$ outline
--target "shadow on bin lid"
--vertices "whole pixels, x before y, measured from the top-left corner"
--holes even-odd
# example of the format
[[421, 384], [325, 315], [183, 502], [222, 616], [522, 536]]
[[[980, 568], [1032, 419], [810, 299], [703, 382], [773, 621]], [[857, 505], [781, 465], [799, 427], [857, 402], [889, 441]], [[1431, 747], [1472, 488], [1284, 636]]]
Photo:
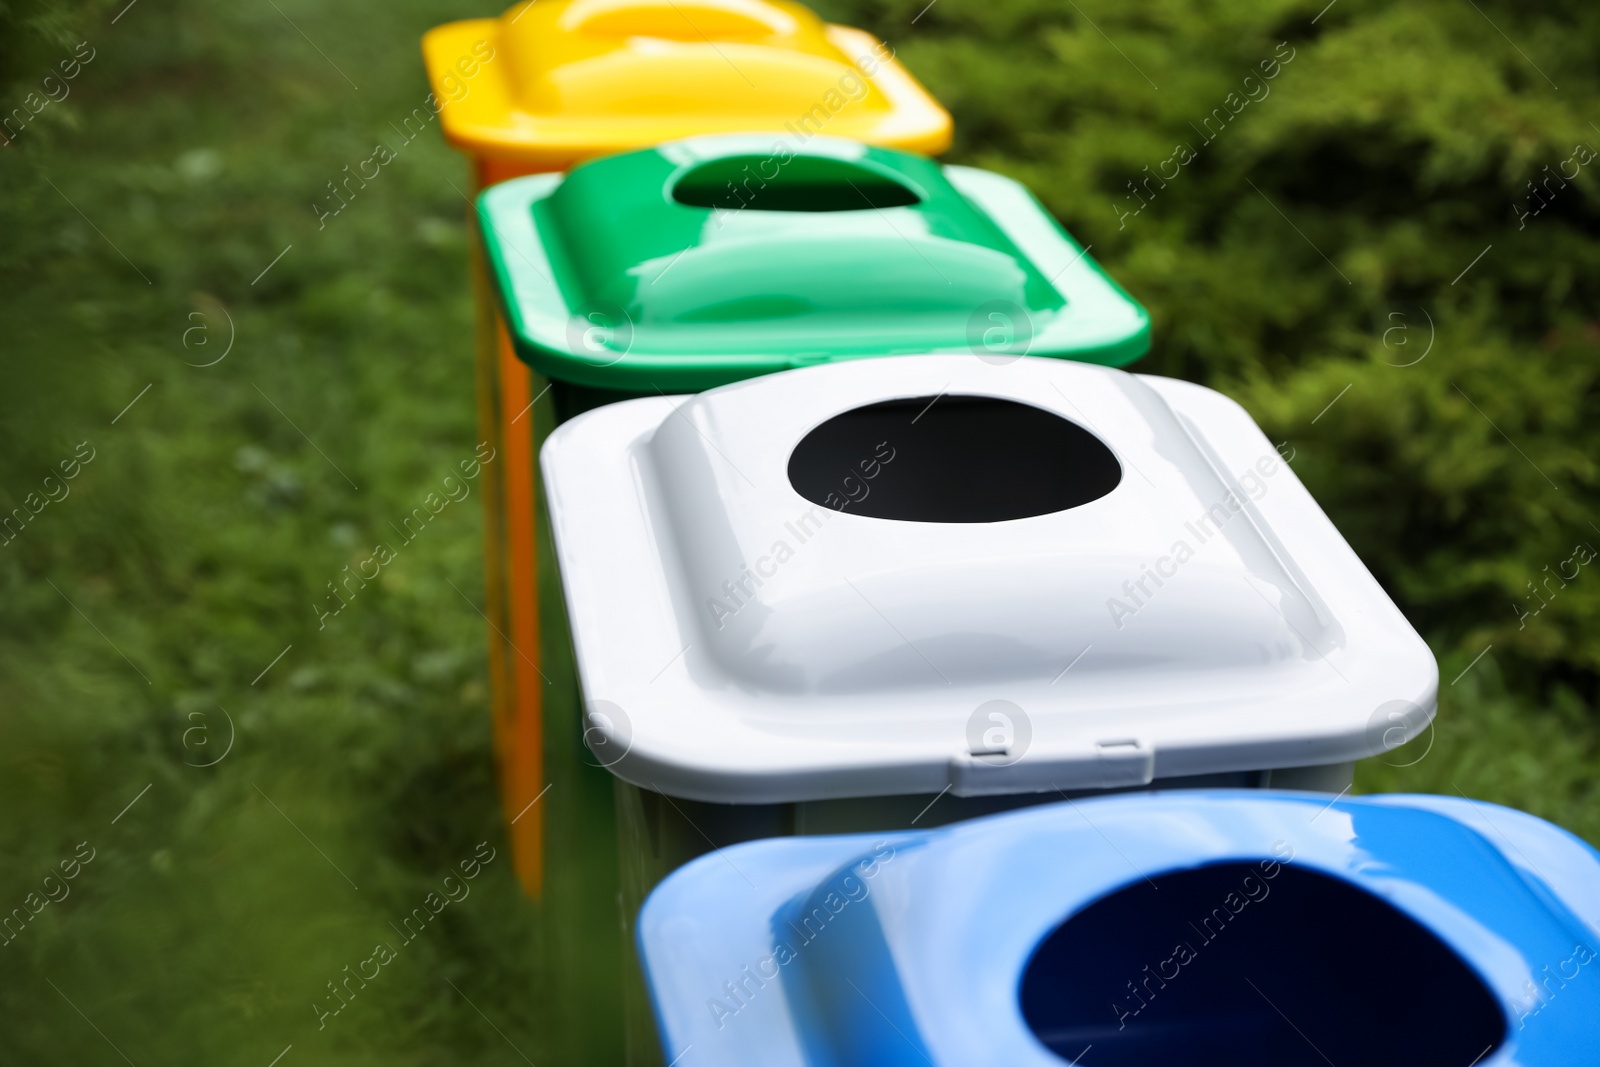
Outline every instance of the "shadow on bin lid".
[[[704, 388], [779, 369], [826, 360], [912, 352], [971, 351], [1003, 363], [1027, 353], [1118, 365], [1136, 358], [1148, 348], [1148, 318], [1017, 182], [986, 171], [940, 165], [920, 157], [829, 137], [795, 139], [740, 135], [698, 138], [587, 163], [564, 177], [536, 176], [502, 183], [479, 197], [480, 224], [516, 350], [530, 365], [554, 378], [591, 386], [647, 392]], [[600, 312], [621, 338], [583, 347], [572, 344], [572, 325]]]
[[1592, 1062], [1600, 1052], [1600, 897], [1600, 854], [1565, 832], [1526, 814], [1462, 799], [1414, 796], [1341, 799], [1273, 792], [1182, 791], [1055, 804], [918, 833], [779, 839], [739, 845], [690, 863], [660, 884], [640, 912], [638, 939], [664, 1048], [688, 1067], [758, 1062], [771, 1067], [890, 1064], [1121, 1067], [1168, 1064], [1238, 1067], [1528, 1067]]
[[862, 31], [824, 23], [804, 6], [784, 0], [542, 0], [513, 7], [499, 18], [470, 20], [442, 25], [426, 34], [422, 46], [448, 141], [476, 155], [521, 162], [542, 169], [562, 169], [584, 159], [702, 133], [794, 129], [806, 136], [820, 132], [926, 153], [942, 152], [950, 143], [950, 117], [894, 59], [892, 49]]
[[610, 770], [645, 788], [706, 801], [757, 803], [873, 795], [1004, 794], [1145, 785], [1156, 778], [1341, 763], [1386, 751], [1425, 730], [1434, 708], [1438, 673], [1431, 653], [1300, 484], [1286, 461], [1237, 404], [1200, 386], [1060, 360], [1025, 358], [1006, 365], [950, 355], [855, 360], [765, 376], [690, 397], [653, 397], [600, 407], [558, 428], [542, 450], [545, 489], [584, 695], [625, 709], [632, 732]]

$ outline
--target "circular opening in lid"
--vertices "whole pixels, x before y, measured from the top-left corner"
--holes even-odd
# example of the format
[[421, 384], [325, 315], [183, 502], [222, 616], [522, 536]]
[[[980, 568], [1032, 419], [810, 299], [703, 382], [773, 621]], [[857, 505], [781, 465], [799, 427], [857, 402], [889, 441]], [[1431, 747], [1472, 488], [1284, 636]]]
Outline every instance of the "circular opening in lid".
[[670, 190], [673, 200], [688, 206], [735, 211], [739, 210], [813, 212], [879, 209], [910, 206], [922, 200], [915, 190], [884, 171], [854, 162], [819, 156], [795, 156], [781, 163], [776, 156], [742, 155], [712, 160], [693, 167], [679, 177]]
[[1505, 1039], [1505, 1017], [1494, 995], [1472, 969], [1436, 935], [1381, 898], [1341, 879], [1273, 860], [1251, 863], [1231, 862], [1140, 879], [1079, 911], [1043, 940], [1024, 970], [1019, 991], [1023, 1016], [1035, 1037], [1068, 1062], [1091, 1043], [1096, 1067], [1132, 1067], [1150, 1064], [1216, 1064], [1231, 1067], [1326, 1067], [1327, 1063], [1393, 1067], [1471, 1067]]
[[837, 414], [811, 430], [795, 447], [788, 462], [788, 477], [796, 492], [814, 503], [874, 518], [943, 523], [997, 522], [1058, 512], [1102, 498], [1119, 484], [1123, 471], [1111, 450], [1092, 433], [1053, 412], [1008, 399], [973, 395], [936, 395], [879, 402]]

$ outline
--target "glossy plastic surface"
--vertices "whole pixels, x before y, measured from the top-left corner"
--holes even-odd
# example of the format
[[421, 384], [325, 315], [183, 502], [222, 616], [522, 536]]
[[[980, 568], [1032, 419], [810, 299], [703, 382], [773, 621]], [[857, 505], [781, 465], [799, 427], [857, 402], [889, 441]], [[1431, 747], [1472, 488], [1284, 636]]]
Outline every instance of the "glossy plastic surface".
[[445, 104], [439, 116], [447, 140], [475, 156], [510, 161], [535, 169], [562, 169], [584, 159], [702, 133], [765, 129], [803, 137], [826, 133], [927, 153], [941, 152], [950, 142], [950, 116], [894, 61], [892, 49], [860, 31], [824, 23], [803, 6], [781, 0], [542, 0], [514, 6], [498, 19], [467, 20], [438, 27], [423, 37], [424, 56], [437, 99]]
[[[663, 881], [642, 909], [637, 932], [666, 1056], [688, 1067], [759, 1063], [768, 1067], [1005, 1064], [1009, 1067], [1060, 1067], [1092, 1044], [1082, 1064], [1142, 1062], [1121, 1054], [1134, 1042], [1152, 1051], [1146, 1062], [1201, 1063], [1392, 1063], [1400, 1051], [1378, 1039], [1417, 1040], [1419, 1025], [1439, 1034], [1408, 1062], [1431, 1067], [1552, 1067], [1600, 1060], [1600, 854], [1553, 825], [1492, 805], [1450, 798], [1399, 796], [1333, 800], [1308, 794], [1216, 791], [1136, 795], [1045, 806], [920, 833], [784, 839], [743, 844], [696, 860]], [[1071, 980], [1100, 979], [1088, 992], [1058, 989], [1099, 1030], [1054, 1035], [1077, 1047], [1053, 1053], [1030, 1025], [1022, 1004], [1030, 966], [1052, 963], [1040, 949], [1075, 916], [1128, 893], [1195, 923], [1184, 962], [1170, 944], [1127, 974], [1105, 965], [1128, 960], [1083, 959]], [[1325, 991], [1339, 1003], [1284, 1007], [1338, 948], [1340, 925], [1373, 916], [1405, 933]], [[1319, 926], [1252, 950], [1256, 963], [1243, 972], [1220, 965], [1250, 925], [1280, 924], [1296, 896], [1291, 881], [1334, 883], [1331, 899], [1355, 895], [1354, 906], [1296, 920]], [[1167, 1019], [1162, 1007], [1227, 978], [1238, 980], [1206, 1018]], [[1245, 872], [1213, 900], [1184, 895], [1177, 883], [1197, 872], [1230, 873]], [[1375, 1039], [1357, 1053], [1340, 1056], [1357, 1024]], [[1142, 935], [1136, 921], [1106, 935], [1112, 944]], [[1485, 1047], [1466, 1050], [1459, 1036], [1485, 1037]], [[1428, 1001], [1437, 988], [1453, 988], [1457, 999]]]
[[820, 137], [778, 152], [770, 136], [695, 138], [586, 164], [565, 176], [536, 176], [502, 183], [481, 195], [479, 209], [483, 236], [518, 353], [537, 370], [561, 381], [642, 392], [698, 389], [818, 361], [915, 352], [974, 351], [1004, 361], [1024, 352], [1109, 364], [1129, 363], [1148, 348], [1149, 320], [1018, 183], [986, 171], [940, 166], [918, 156]]
[[[600, 407], [558, 428], [540, 454], [584, 697], [625, 712], [627, 725], [595, 723], [590, 744], [608, 738], [611, 771], [647, 789], [710, 802], [761, 803], [951, 792], [972, 795], [1144, 786], [1156, 778], [1341, 763], [1385, 751], [1426, 728], [1436, 700], [1434, 657], [1246, 413], [1229, 399], [1198, 386], [1062, 360], [1025, 358], [1003, 365], [951, 355], [848, 361], [766, 376], [690, 397], [653, 397]], [[1054, 500], [1062, 509], [988, 522], [968, 512], [917, 513], [918, 522], [871, 514], [871, 506], [922, 480], [928, 457], [962, 449], [965, 422], [923, 412], [967, 396], [1015, 402], [1066, 422], [1112, 454], [1121, 479]], [[798, 445], [839, 414], [919, 396], [858, 455], [832, 469], [834, 491], [815, 504], [790, 479]], [[1059, 457], [1038, 457], [1039, 437], [998, 425], [969, 447], [991, 461], [950, 474], [1005, 483], [1056, 477]], [[945, 502], [1007, 506], [1038, 501], [949, 488]]]

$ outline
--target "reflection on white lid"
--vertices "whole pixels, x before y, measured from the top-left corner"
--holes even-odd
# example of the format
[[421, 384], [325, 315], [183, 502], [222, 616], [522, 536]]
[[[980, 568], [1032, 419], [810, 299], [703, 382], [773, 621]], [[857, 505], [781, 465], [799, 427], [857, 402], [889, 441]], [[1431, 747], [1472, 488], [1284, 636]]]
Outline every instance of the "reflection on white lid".
[[[776, 374], [690, 397], [652, 398], [598, 408], [555, 431], [541, 456], [584, 695], [625, 708], [633, 729], [627, 754], [610, 769], [643, 786], [697, 799], [754, 802], [925, 792], [1015, 792], [1138, 784], [1153, 777], [1339, 762], [1379, 752], [1366, 726], [1376, 707], [1400, 699], [1432, 711], [1438, 678], [1432, 656], [1248, 416], [1233, 401], [1195, 385], [1056, 360], [1026, 358], [1001, 365], [961, 356], [912, 356], [837, 363]], [[967, 734], [973, 711], [997, 699], [1017, 706], [1031, 737], [1025, 754], [1008, 760], [971, 749]]]

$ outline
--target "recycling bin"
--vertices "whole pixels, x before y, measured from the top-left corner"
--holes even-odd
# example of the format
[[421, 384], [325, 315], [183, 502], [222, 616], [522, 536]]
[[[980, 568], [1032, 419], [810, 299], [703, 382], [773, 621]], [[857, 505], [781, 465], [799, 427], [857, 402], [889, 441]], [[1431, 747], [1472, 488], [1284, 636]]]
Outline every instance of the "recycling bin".
[[[824, 23], [802, 5], [761, 0], [545, 0], [513, 6], [500, 17], [452, 22], [427, 32], [421, 43], [433, 93], [396, 127], [410, 140], [437, 119], [445, 139], [472, 159], [475, 190], [527, 173], [564, 169], [584, 160], [692, 134], [728, 130], [768, 130], [801, 139], [825, 132], [919, 152], [941, 152], [950, 142], [951, 118], [894, 59], [892, 48], [860, 30]], [[544, 889], [544, 787], [542, 703], [560, 673], [543, 668], [536, 577], [541, 562], [536, 548], [535, 409], [546, 385], [513, 356], [489, 294], [481, 244], [474, 228], [470, 253], [477, 322], [477, 401], [482, 438], [497, 448], [499, 477], [485, 483], [486, 599], [496, 746], [512, 863], [524, 887], [537, 897]]]
[[463, 20], [434, 28], [422, 40], [445, 140], [473, 158], [481, 185], [532, 172], [564, 170], [586, 160], [702, 133], [768, 131], [802, 137], [825, 133], [922, 153], [941, 153], [951, 142], [951, 117], [895, 59], [892, 47], [861, 30], [825, 23], [806, 7], [786, 0], [542, 0], [515, 5], [498, 18]]
[[[1240, 406], [1201, 386], [1072, 361], [1027, 357], [997, 363], [969, 353], [849, 360], [767, 375], [691, 396], [651, 396], [600, 406], [555, 429], [541, 451], [545, 493], [584, 705], [582, 727], [592, 760], [615, 776], [623, 912], [631, 916], [655, 882], [695, 856], [758, 837], [897, 830], [1105, 791], [1190, 787], [1348, 789], [1354, 760], [1389, 750], [1425, 729], [1434, 714], [1438, 672], [1432, 654]], [[595, 893], [609, 896], [611, 871], [596, 867], [584, 877]]]
[[923, 831], [775, 839], [743, 844], [695, 861], [661, 883], [642, 909], [637, 934], [665, 1056], [686, 1067], [838, 1065], [1116, 1067], [1166, 1063], [1236, 1067], [1473, 1067], [1564, 1065], [1600, 1060], [1600, 893], [1600, 853], [1564, 831], [1526, 814], [1462, 798], [1400, 795], [1345, 799], [1276, 791], [1205, 791], [1080, 799]]
[[618, 399], [704, 389], [770, 372], [829, 361], [888, 355], [958, 352], [1005, 364], [1025, 353], [1120, 366], [1140, 357], [1149, 347], [1149, 316], [1076, 243], [1020, 183], [993, 173], [829, 136], [788, 143], [765, 134], [692, 138], [592, 162], [563, 175], [537, 175], [499, 184], [479, 196], [479, 222], [497, 294], [516, 353], [549, 381], [558, 420]]
[[[1148, 347], [1149, 318], [1018, 183], [971, 168], [943, 168], [921, 157], [821, 135], [788, 144], [767, 134], [696, 138], [586, 163], [565, 174], [537, 175], [500, 183], [480, 195], [480, 228], [510, 339], [549, 391], [529, 415], [539, 442], [560, 421], [600, 404], [641, 395], [678, 394], [801, 365], [925, 351], [955, 351], [1002, 365], [1027, 352], [1110, 363], [1131, 361]], [[540, 629], [548, 638], [539, 681], [546, 712], [542, 736], [551, 913], [562, 917], [610, 906], [584, 872], [596, 852], [614, 856], [609, 776], [584, 763], [582, 711], [559, 593], [549, 581], [540, 587]], [[593, 959], [595, 944], [562, 918], [563, 958]], [[542, 574], [554, 573], [546, 525], [541, 520], [534, 535]]]

